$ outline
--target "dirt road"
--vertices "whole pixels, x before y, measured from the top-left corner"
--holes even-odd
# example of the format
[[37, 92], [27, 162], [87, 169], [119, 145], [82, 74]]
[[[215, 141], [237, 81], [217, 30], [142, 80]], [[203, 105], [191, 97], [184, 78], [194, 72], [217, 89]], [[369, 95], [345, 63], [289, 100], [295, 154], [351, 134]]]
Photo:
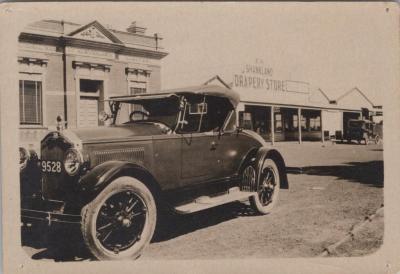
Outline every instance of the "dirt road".
[[[158, 228], [152, 242], [142, 255], [141, 260], [162, 259], [194, 259], [290, 257], [305, 257], [316, 256], [322, 253], [326, 247], [340, 240], [357, 224], [363, 221], [365, 217], [375, 212], [383, 203], [383, 155], [382, 146], [374, 145], [365, 146], [359, 145], [336, 145], [316, 143], [302, 144], [277, 144], [276, 146], [283, 154], [291, 173], [289, 174], [290, 190], [281, 190], [279, 203], [272, 214], [264, 216], [255, 215], [247, 203], [234, 203], [225, 205], [188, 216], [176, 216], [162, 222]], [[69, 245], [61, 249], [47, 240], [46, 234], [38, 232], [35, 228], [29, 228], [23, 235], [24, 250], [34, 259], [41, 259], [61, 261], [82, 260], [93, 259], [84, 250], [77, 235], [67, 235]], [[359, 238], [357, 242], [347, 246], [345, 255], [362, 255], [374, 252], [382, 242], [383, 232], [383, 217], [379, 223], [375, 222], [372, 231], [368, 230], [368, 238]]]

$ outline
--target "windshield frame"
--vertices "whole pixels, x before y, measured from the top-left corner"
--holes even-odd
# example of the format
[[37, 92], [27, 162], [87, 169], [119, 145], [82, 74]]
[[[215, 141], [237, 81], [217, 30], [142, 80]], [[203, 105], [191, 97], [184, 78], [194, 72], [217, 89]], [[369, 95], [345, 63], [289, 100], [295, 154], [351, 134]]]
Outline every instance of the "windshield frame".
[[[121, 104], [123, 103], [126, 105], [131, 105], [135, 104], [142, 105], [141, 102], [145, 101], [165, 99], [173, 97], [177, 99], [177, 111], [175, 115], [174, 113], [175, 119], [174, 124], [166, 124], [162, 121], [152, 120], [146, 120], [128, 121], [122, 124], [149, 123], [156, 123], [158, 122], [168, 127], [170, 133], [181, 134], [185, 134], [184, 132], [180, 132], [180, 128], [184, 126], [186, 119], [186, 113], [190, 105], [189, 98], [186, 98], [185, 94], [166, 94], [161, 97], [159, 93], [155, 96], [148, 96], [150, 95], [125, 98], [121, 97], [113, 99], [114, 98], [108, 99], [109, 103], [112, 114], [111, 116], [112, 120], [112, 125], [117, 125], [117, 120], [119, 113], [121, 109]], [[235, 106], [232, 105], [232, 109], [227, 112], [220, 127], [218, 131], [224, 132], [227, 126], [230, 119], [232, 118], [233, 114], [236, 110]], [[204, 103], [206, 102], [207, 95], [201, 95], [201, 102]], [[199, 127], [197, 131], [191, 133], [199, 133], [201, 125], [202, 120], [199, 124]], [[203, 116], [204, 114], [200, 115]], [[235, 124], [236, 127], [236, 121]]]
[[[173, 132], [175, 132], [179, 124], [180, 119], [182, 111], [182, 106], [185, 104], [181, 102], [184, 101], [184, 96], [180, 96], [173, 94], [166, 94], [166, 96], [157, 96], [156, 98], [150, 97], [143, 97], [139, 96], [133, 99], [131, 98], [124, 100], [124, 98], [120, 98], [114, 99], [113, 98], [109, 99], [109, 106], [111, 113], [112, 122], [111, 123], [113, 126], [118, 125], [117, 120], [120, 115], [120, 111], [123, 105], [127, 106], [134, 105], [140, 105], [144, 107], [143, 102], [159, 100], [160, 99], [175, 98], [178, 100], [177, 109], [176, 113], [174, 115], [174, 124], [169, 124], [165, 123], [161, 120], [146, 119], [133, 121], [133, 120], [127, 121], [121, 124], [149, 123], [157, 123], [162, 124], [166, 126]], [[129, 111], [130, 115], [133, 111]]]

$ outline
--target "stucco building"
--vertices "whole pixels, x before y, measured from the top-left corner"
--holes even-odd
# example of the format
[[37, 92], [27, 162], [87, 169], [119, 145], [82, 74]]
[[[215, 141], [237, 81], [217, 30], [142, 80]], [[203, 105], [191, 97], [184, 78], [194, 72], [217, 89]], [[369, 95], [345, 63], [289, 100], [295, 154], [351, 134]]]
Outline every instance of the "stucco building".
[[146, 34], [146, 28], [139, 26], [134, 22], [125, 30], [117, 30], [107, 27], [96, 21], [83, 25], [70, 22], [51, 20], [42, 20], [28, 25], [19, 36], [19, 52], [18, 56], [20, 111], [20, 143], [30, 143], [40, 140], [47, 129], [56, 127], [56, 116], [62, 116], [66, 122], [68, 128], [81, 127], [92, 127], [99, 126], [98, 113], [105, 108], [104, 99], [114, 95], [136, 94], [161, 90], [161, 59], [167, 55], [161, 44], [162, 38], [157, 34], [150, 35]]

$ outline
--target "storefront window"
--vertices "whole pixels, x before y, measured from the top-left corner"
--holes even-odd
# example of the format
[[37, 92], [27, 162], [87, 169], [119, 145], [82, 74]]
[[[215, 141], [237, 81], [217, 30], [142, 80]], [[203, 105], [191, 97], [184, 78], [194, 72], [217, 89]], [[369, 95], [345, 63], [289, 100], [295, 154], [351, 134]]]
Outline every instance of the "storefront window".
[[253, 130], [254, 126], [253, 128], [252, 116], [251, 113], [247, 112], [245, 112], [241, 111], [240, 113], [239, 111], [239, 126], [243, 128], [244, 129]]
[[293, 115], [292, 117], [293, 121], [292, 119], [293, 123], [293, 127], [294, 129], [298, 129], [298, 115]]
[[279, 113], [275, 113], [274, 122], [275, 120], [275, 132], [282, 132], [282, 115]]
[[302, 130], [305, 131], [320, 131], [321, 129], [321, 113], [320, 111], [312, 110], [302, 110], [302, 118], [301, 116]]
[[239, 112], [239, 125], [245, 129], [253, 130], [259, 134], [265, 139], [269, 139], [271, 131], [271, 107], [258, 106], [246, 105], [244, 112]]

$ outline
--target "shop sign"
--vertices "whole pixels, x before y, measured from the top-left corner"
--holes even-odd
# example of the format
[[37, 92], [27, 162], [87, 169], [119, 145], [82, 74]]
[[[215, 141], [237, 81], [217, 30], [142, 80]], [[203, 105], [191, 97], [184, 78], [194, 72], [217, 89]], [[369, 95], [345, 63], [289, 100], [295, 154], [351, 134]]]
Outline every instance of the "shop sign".
[[271, 91], [286, 92], [293, 92], [308, 93], [308, 83], [297, 81], [275, 79], [273, 75], [273, 68], [264, 65], [264, 62], [260, 59], [256, 59], [255, 64], [246, 64], [242, 69], [240, 73], [234, 74], [233, 84], [234, 88], [252, 89], [259, 90]]

